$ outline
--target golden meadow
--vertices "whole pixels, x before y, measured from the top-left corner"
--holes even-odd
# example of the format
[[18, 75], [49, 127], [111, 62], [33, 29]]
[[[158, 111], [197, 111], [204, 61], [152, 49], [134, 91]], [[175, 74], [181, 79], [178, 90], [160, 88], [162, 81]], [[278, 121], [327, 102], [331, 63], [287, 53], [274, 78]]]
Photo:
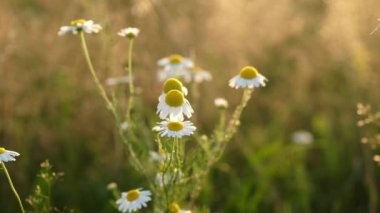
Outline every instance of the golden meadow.
[[[380, 3], [374, 0], [361, 1], [325, 0], [281, 0], [277, 1], [255, 0], [210, 0], [206, 1], [144, 0], [107, 1], [103, 0], [50, 1], [46, 0], [2, 0], [0, 7], [0, 146], [20, 153], [16, 161], [5, 163], [26, 212], [118, 212], [116, 201], [122, 192], [141, 187], [152, 192], [152, 199], [140, 212], [174, 212], [173, 201], [183, 209], [199, 212], [378, 212], [379, 175], [377, 141], [376, 137], [379, 132], [376, 112], [380, 109], [379, 84], [380, 31], [373, 31], [378, 24]], [[191, 120], [197, 128], [194, 134], [183, 140], [183, 180], [172, 184], [167, 191], [155, 182], [155, 175], [161, 168], [149, 159], [149, 151], [159, 151], [156, 134], [151, 130], [161, 120], [156, 113], [158, 98], [162, 92], [163, 82], [157, 81], [157, 61], [171, 54], [181, 54], [212, 73], [213, 80], [195, 85], [182, 82], [189, 90], [189, 98], [195, 112]], [[107, 78], [127, 75], [129, 40], [116, 34], [124, 27], [138, 27], [140, 34], [134, 39], [132, 60], [135, 91], [137, 95], [134, 116], [134, 135], [126, 135], [148, 172], [143, 174], [134, 164], [127, 145], [123, 142], [112, 115], [107, 109], [89, 71], [78, 35], [57, 36], [60, 27], [80, 18], [90, 19], [104, 27], [98, 34], [85, 34], [89, 51], [96, 73], [108, 96], [117, 98], [118, 110], [124, 111], [128, 106], [130, 94], [128, 84], [111, 87], [105, 85]], [[230, 132], [220, 128], [221, 111], [214, 106], [214, 98], [224, 97], [230, 105], [225, 111], [227, 128], [236, 108], [240, 105], [243, 91], [230, 88], [227, 82], [247, 65], [253, 66], [268, 79], [267, 86], [255, 89], [242, 114], [235, 133], [221, 153], [213, 153], [206, 145]], [[0, 170], [0, 212], [19, 212], [20, 208], [3, 170]], [[312, 136], [308, 143], [297, 143], [296, 134], [301, 132]], [[171, 150], [170, 141], [163, 140], [164, 150]], [[198, 182], [186, 180], [188, 174]]]

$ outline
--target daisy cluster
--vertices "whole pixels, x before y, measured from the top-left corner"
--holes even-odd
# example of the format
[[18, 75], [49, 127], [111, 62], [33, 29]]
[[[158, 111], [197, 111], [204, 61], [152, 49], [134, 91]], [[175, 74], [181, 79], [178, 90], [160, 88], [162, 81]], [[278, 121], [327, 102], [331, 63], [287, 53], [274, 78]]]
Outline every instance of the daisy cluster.
[[170, 78], [164, 82], [162, 93], [159, 97], [159, 102], [157, 108], [157, 113], [162, 121], [157, 124], [153, 129], [159, 133], [161, 137], [175, 137], [179, 138], [184, 136], [188, 136], [194, 133], [196, 127], [189, 121], [185, 121], [184, 118], [190, 118], [194, 112], [189, 102], [185, 97], [188, 93], [188, 91], [178, 79]]
[[[164, 151], [159, 153], [153, 152], [150, 153], [151, 160], [158, 163], [160, 167], [168, 162], [171, 164], [175, 158], [177, 161], [177, 167], [173, 166], [171, 171], [161, 171], [156, 175], [155, 179], [157, 186], [163, 187], [172, 183], [174, 179], [181, 181], [184, 176], [181, 170], [180, 147], [178, 138], [192, 135], [196, 129], [193, 123], [185, 119], [190, 119], [194, 112], [193, 108], [187, 98], [188, 91], [179, 79], [188, 82], [200, 83], [205, 81], [209, 81], [213, 78], [209, 72], [195, 65], [192, 60], [177, 54], [173, 54], [158, 61], [159, 70], [158, 77], [159, 81], [164, 81], [161, 94], [158, 99], [157, 111], [156, 112], [161, 120], [153, 129], [161, 137], [173, 138], [174, 143], [171, 156]], [[142, 190], [142, 188], [136, 188], [126, 192], [122, 192], [116, 203], [120, 212], [135, 212], [146, 206], [151, 200], [152, 193], [148, 190]], [[246, 91], [265, 86], [267, 78], [259, 73], [257, 69], [251, 66], [246, 66], [241, 69], [239, 74], [229, 80], [229, 86], [236, 89], [242, 88]], [[84, 51], [89, 61], [89, 65], [96, 82], [97, 79], [87, 52], [84, 37], [84, 33], [94, 34], [103, 29], [100, 25], [91, 20], [79, 19], [71, 22], [69, 26], [62, 26], [57, 34], [61, 36], [70, 33], [75, 35], [79, 34], [83, 41]], [[105, 84], [109, 86], [115, 86], [121, 84], [128, 84], [133, 85], [132, 72], [130, 68], [130, 75], [107, 79]], [[129, 39], [130, 42], [139, 35], [140, 30], [136, 28], [122, 28], [118, 33], [119, 36]], [[6, 150], [0, 147], [0, 162], [14, 161], [19, 154], [16, 152]], [[176, 202], [173, 202], [165, 207], [169, 213], [191, 213], [191, 211], [182, 209]], [[222, 98], [217, 98], [214, 102], [216, 107], [221, 110], [228, 109], [228, 101]], [[246, 105], [250, 97], [250, 92], [245, 92], [249, 97], [243, 98], [242, 104], [236, 109], [240, 109], [240, 113], [235, 113], [233, 119], [239, 120], [241, 111]], [[123, 131], [129, 131], [129, 122], [124, 122], [119, 124]], [[108, 189], [116, 190], [117, 184], [111, 184]], [[235, 131], [227, 128], [226, 132], [233, 132]], [[221, 127], [223, 135], [225, 131]], [[98, 88], [102, 89], [100, 83]], [[175, 144], [178, 149], [173, 148]], [[108, 101], [107, 97], [104, 98]]]
[[183, 57], [183, 56], [178, 54], [174, 54], [167, 57], [163, 58], [158, 61], [159, 70], [158, 75], [158, 79], [161, 81], [174, 77], [175, 78], [180, 78], [184, 80], [184, 81], [188, 83], [190, 82], [201, 83], [205, 81], [211, 81], [212, 77], [209, 71], [203, 69], [195, 65], [191, 59]]

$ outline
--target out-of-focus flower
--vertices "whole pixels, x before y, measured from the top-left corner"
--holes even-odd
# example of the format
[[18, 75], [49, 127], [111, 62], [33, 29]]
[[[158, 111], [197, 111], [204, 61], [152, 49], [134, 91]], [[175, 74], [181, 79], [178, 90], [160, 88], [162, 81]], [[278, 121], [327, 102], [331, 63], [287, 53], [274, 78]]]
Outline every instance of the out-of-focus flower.
[[216, 98], [214, 101], [214, 103], [217, 108], [224, 109], [228, 108], [228, 103], [226, 99], [222, 98]]
[[148, 190], [143, 191], [140, 189], [142, 188], [138, 189], [131, 190], [127, 192], [123, 192], [120, 199], [117, 200], [116, 203], [118, 206], [118, 210], [124, 213], [127, 212], [133, 212], [138, 210], [142, 208], [142, 207], [146, 207], [148, 202], [151, 200], [151, 192]]
[[201, 83], [205, 81], [211, 81], [212, 79], [212, 75], [207, 71], [199, 67], [195, 66], [188, 68], [186, 72], [184, 73], [183, 77], [186, 82], [190, 82], [194, 81], [196, 83]]
[[175, 202], [173, 202], [169, 205], [168, 210], [168, 212], [171, 213], [191, 213], [191, 211], [189, 210], [185, 210], [181, 209], [179, 205]]
[[119, 84], [128, 83], [130, 82], [130, 80], [128, 76], [122, 76], [120, 77], [108, 78], [105, 82], [106, 85], [110, 86], [114, 86]]
[[158, 62], [159, 67], [160, 67], [158, 75], [158, 80], [163, 81], [169, 78], [174, 77], [181, 77], [187, 72], [189, 68], [193, 67], [193, 62], [189, 59], [177, 54], [176, 54], [160, 59]]
[[170, 184], [176, 181], [177, 183], [182, 181], [183, 175], [183, 173], [177, 169], [175, 167], [174, 172], [168, 172], [164, 174], [161, 172], [157, 173], [155, 180], [157, 185], [162, 186]]
[[292, 139], [294, 143], [299, 144], [309, 144], [313, 142], [314, 140], [314, 139], [313, 135], [309, 132], [305, 130], [301, 130], [294, 132], [292, 135]]
[[93, 33], [98, 33], [102, 28], [99, 24], [95, 24], [92, 20], [79, 19], [71, 22], [70, 26], [62, 26], [59, 31], [57, 35], [62, 36], [70, 32], [74, 34], [78, 34], [81, 31], [83, 31], [90, 34]]
[[120, 128], [123, 130], [127, 130], [129, 126], [128, 122], [126, 120], [124, 123], [123, 121], [120, 125]]
[[107, 187], [108, 190], [112, 190], [117, 189], [118, 186], [117, 185], [115, 182], [112, 182], [108, 184]]
[[15, 157], [19, 156], [20, 154], [16, 152], [8, 150], [4, 149], [6, 148], [0, 147], [0, 162], [16, 161]]
[[240, 70], [240, 74], [232, 78], [229, 82], [229, 86], [236, 89], [241, 88], [252, 88], [256, 87], [256, 88], [260, 87], [264, 87], [266, 85], [265, 81], [267, 81], [266, 77], [265, 77], [258, 72], [256, 68], [249, 66], [247, 66]]
[[121, 29], [118, 33], [118, 35], [122, 37], [126, 37], [130, 39], [136, 38], [138, 35], [140, 31], [138, 28], [129, 27], [127, 28]]

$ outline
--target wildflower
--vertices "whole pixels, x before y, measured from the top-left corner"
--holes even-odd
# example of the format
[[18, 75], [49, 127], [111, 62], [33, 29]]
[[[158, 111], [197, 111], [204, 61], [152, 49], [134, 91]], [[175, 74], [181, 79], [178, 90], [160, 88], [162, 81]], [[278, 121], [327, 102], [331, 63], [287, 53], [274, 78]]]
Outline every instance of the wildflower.
[[188, 82], [194, 81], [196, 83], [201, 83], [205, 81], [211, 81], [212, 79], [212, 75], [207, 71], [202, 69], [202, 68], [195, 66], [188, 68], [187, 70], [184, 74], [184, 76], [183, 76], [185, 81]]
[[121, 29], [118, 33], [118, 35], [122, 37], [126, 37], [130, 39], [132, 39], [138, 36], [138, 35], [140, 31], [138, 28], [135, 28], [129, 27], [127, 28]]
[[16, 161], [15, 157], [20, 155], [19, 153], [12, 151], [4, 149], [6, 148], [0, 147], [0, 162]]
[[374, 161], [379, 163], [380, 161], [380, 155], [374, 155], [373, 158]]
[[215, 106], [220, 109], [224, 109], [228, 108], [228, 103], [226, 99], [222, 98], [216, 98], [214, 101]]
[[109, 86], [114, 86], [119, 84], [128, 83], [130, 82], [130, 80], [128, 76], [120, 76], [122, 77], [108, 78], [105, 83], [105, 84]]
[[173, 202], [169, 205], [168, 210], [168, 212], [171, 213], [191, 213], [191, 211], [189, 210], [182, 210], [179, 205], [175, 202]]
[[157, 114], [158, 112], [160, 118], [163, 119], [167, 118], [168, 116], [173, 119], [183, 119], [183, 114], [188, 118], [192, 117], [193, 110], [189, 102], [184, 96], [183, 92], [180, 92], [182, 91], [176, 89], [172, 89], [165, 94], [160, 96], [159, 98], [159, 102], [157, 108]]
[[[188, 91], [186, 87], [184, 87], [180, 81], [174, 78], [168, 78], [170, 79], [166, 80], [163, 86], [163, 91], [161, 95], [159, 97], [159, 107], [163, 107], [165, 104], [167, 98], [168, 98], [167, 94], [171, 91], [174, 90], [179, 91], [182, 93], [182, 97], [183, 96], [187, 95]], [[191, 114], [193, 111], [190, 105], [190, 104], [187, 105], [190, 106], [189, 110], [191, 111], [190, 115], [187, 117], [191, 116]], [[185, 103], [189, 103], [187, 99], [183, 97], [183, 99]], [[163, 119], [168, 115], [161, 117], [161, 112], [160, 114], [160, 118]], [[182, 119], [182, 112], [180, 116]]]
[[165, 94], [169, 92], [169, 91], [174, 89], [177, 90], [181, 91], [185, 96], [188, 94], [188, 91], [186, 87], [184, 87], [182, 83], [178, 79], [174, 78], [170, 78], [166, 80], [163, 85], [163, 94]]
[[148, 190], [143, 191], [140, 189], [142, 188], [138, 189], [131, 190], [127, 192], [123, 192], [120, 199], [117, 200], [116, 203], [118, 206], [119, 211], [123, 212], [133, 212], [147, 206], [147, 201], [148, 203], [151, 199], [151, 192]]
[[158, 64], [160, 68], [158, 75], [158, 79], [161, 81], [168, 79], [166, 78], [175, 77], [179, 77], [183, 76], [186, 71], [190, 68], [193, 67], [193, 62], [189, 59], [177, 54], [172, 55], [159, 60]]
[[74, 34], [78, 34], [78, 32], [83, 31], [90, 34], [93, 33], [98, 33], [102, 28], [99, 24], [95, 24], [92, 20], [79, 19], [71, 22], [70, 26], [62, 26], [59, 31], [57, 35], [62, 36], [70, 32], [71, 32]]
[[120, 125], [120, 128], [123, 130], [127, 130], [129, 126], [128, 122], [126, 120], [124, 123], [123, 121]]
[[181, 182], [183, 177], [183, 173], [176, 168], [175, 167], [174, 172], [168, 172], [164, 174], [163, 172], [160, 172], [156, 174], [156, 176], [155, 181], [157, 185], [161, 186], [161, 187], [165, 185], [165, 186], [169, 184], [174, 182], [175, 178], [176, 180], [176, 182]]
[[241, 68], [240, 74], [232, 78], [229, 82], [229, 86], [236, 89], [241, 88], [252, 88], [256, 87], [257, 88], [266, 86], [265, 81], [267, 81], [266, 77], [265, 77], [258, 72], [256, 68], [249, 66], [247, 66], [242, 69]]
[[[154, 162], [160, 163], [164, 162], [169, 161], [170, 157], [170, 156], [164, 153], [159, 153], [154, 151], [150, 151], [149, 154], [149, 159]], [[159, 126], [158, 128], [160, 128]]]
[[161, 137], [167, 136], [168, 137], [180, 137], [192, 135], [196, 129], [196, 127], [190, 121], [174, 120], [167, 119], [163, 121], [158, 123], [158, 127], [160, 128], [159, 132]]
[[308, 144], [312, 143], [314, 139], [313, 135], [309, 132], [304, 130], [300, 130], [293, 133], [292, 138], [293, 142], [297, 144]]
[[107, 187], [108, 190], [112, 190], [117, 189], [118, 186], [117, 185], [115, 182], [112, 182], [108, 184]]

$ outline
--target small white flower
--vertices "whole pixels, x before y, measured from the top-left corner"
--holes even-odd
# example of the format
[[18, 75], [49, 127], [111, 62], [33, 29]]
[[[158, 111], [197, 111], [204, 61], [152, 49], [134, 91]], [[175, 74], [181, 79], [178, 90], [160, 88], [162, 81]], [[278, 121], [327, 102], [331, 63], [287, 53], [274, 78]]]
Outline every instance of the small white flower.
[[114, 86], [119, 84], [128, 83], [130, 82], [130, 80], [128, 76], [120, 76], [122, 77], [108, 78], [105, 82], [105, 84], [109, 86]]
[[79, 31], [83, 31], [90, 34], [93, 33], [98, 33], [102, 28], [99, 24], [95, 24], [92, 20], [79, 19], [71, 22], [70, 26], [62, 26], [59, 31], [57, 35], [62, 36], [70, 32], [71, 32], [74, 34], [78, 34]]
[[292, 134], [292, 139], [294, 143], [299, 144], [309, 144], [313, 142], [314, 141], [314, 137], [313, 136], [310, 132], [304, 130], [300, 130], [295, 132]]
[[158, 75], [158, 80], [163, 81], [169, 78], [174, 77], [181, 77], [186, 73], [189, 68], [193, 67], [193, 62], [189, 59], [177, 54], [176, 54], [164, 58], [159, 60], [158, 64], [160, 68]]
[[150, 151], [149, 154], [149, 159], [154, 162], [161, 163], [165, 162], [170, 160], [170, 156], [164, 153], [159, 153], [154, 151]]
[[140, 189], [142, 188], [138, 189], [131, 190], [127, 192], [123, 192], [120, 199], [117, 200], [116, 203], [118, 206], [118, 210], [123, 213], [128, 212], [133, 212], [138, 210], [142, 208], [142, 207], [146, 207], [148, 202], [151, 200], [151, 192], [148, 190], [143, 191]]
[[258, 72], [255, 68], [250, 66], [245, 66], [240, 72], [240, 74], [232, 78], [229, 82], [229, 86], [236, 89], [241, 88], [252, 88], [256, 87], [256, 88], [260, 87], [264, 87], [266, 85], [265, 81], [267, 81], [266, 77], [265, 77]]
[[191, 211], [189, 210], [185, 210], [181, 209], [179, 205], [176, 203], [174, 202], [170, 204], [168, 208], [168, 212], [171, 213], [191, 213]]
[[211, 81], [212, 79], [212, 75], [207, 71], [202, 69], [202, 68], [195, 66], [194, 66], [190, 68], [185, 72], [183, 77], [185, 81], [189, 83], [190, 82], [194, 81], [196, 83], [201, 83], [205, 81]]
[[138, 36], [138, 35], [140, 31], [138, 28], [135, 28], [129, 27], [127, 28], [121, 29], [118, 33], [118, 35], [122, 37], [126, 37], [130, 39], [132, 39]]
[[118, 186], [117, 185], [115, 182], [112, 182], [108, 184], [107, 187], [108, 190], [112, 190], [117, 189]]
[[126, 122], [122, 122], [120, 125], [120, 128], [123, 130], [127, 130], [129, 127], [129, 125], [127, 121], [124, 121]]
[[0, 147], [0, 162], [16, 161], [15, 157], [19, 156], [20, 154], [16, 152], [8, 150], [4, 149], [6, 148]]
[[222, 98], [216, 98], [214, 101], [215, 106], [218, 108], [224, 109], [228, 108], [228, 103], [226, 99]]
[[161, 187], [165, 185], [165, 186], [174, 182], [175, 180], [177, 183], [182, 182], [183, 177], [183, 173], [177, 169], [175, 167], [174, 172], [168, 172], [164, 174], [161, 172], [157, 173], [156, 176], [155, 181], [157, 185], [161, 186]]
[[158, 126], [160, 129], [159, 133], [161, 137], [167, 136], [168, 137], [180, 137], [192, 135], [196, 129], [196, 127], [189, 121], [173, 120], [167, 119], [158, 123]]
[[169, 91], [165, 94], [164, 95], [160, 95], [159, 100], [159, 102], [157, 108], [157, 113], [161, 119], [164, 119], [168, 117], [172, 119], [176, 119], [183, 120], [184, 116], [182, 115], [184, 115], [188, 118], [190, 118], [194, 112], [189, 102], [184, 96], [184, 95], [181, 91], [174, 89]]

